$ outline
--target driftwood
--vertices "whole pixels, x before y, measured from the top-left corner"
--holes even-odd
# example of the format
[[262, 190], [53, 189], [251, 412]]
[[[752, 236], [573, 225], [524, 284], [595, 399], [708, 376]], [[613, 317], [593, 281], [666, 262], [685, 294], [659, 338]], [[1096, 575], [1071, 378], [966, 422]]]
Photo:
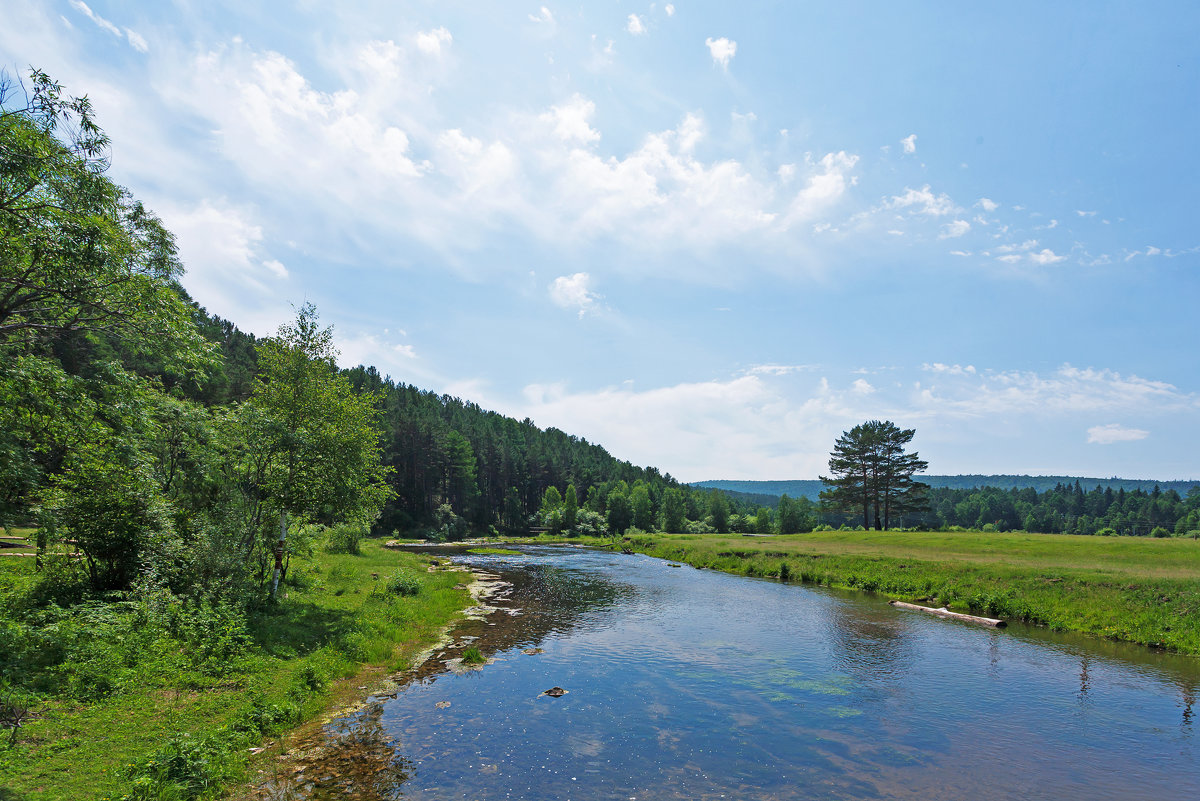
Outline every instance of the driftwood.
[[934, 608], [893, 600], [888, 603], [895, 607], [923, 612], [944, 618], [993, 627], [1005, 627], [1007, 623], [1003, 620], [988, 618], [960, 613], [950, 611], [944, 607], [940, 608]]

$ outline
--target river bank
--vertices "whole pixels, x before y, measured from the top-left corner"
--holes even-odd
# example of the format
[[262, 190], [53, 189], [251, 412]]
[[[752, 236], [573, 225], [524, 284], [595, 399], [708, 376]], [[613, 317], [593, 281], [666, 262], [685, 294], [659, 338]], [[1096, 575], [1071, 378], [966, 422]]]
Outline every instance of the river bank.
[[[356, 702], [417, 661], [472, 601], [469, 573], [431, 569], [431, 556], [384, 549], [381, 542], [366, 540], [359, 554], [316, 553], [311, 562], [294, 564], [281, 602], [241, 620], [218, 619], [205, 639], [227, 639], [224, 664], [218, 647], [211, 660], [199, 661], [194, 646], [145, 622], [146, 612], [129, 604], [96, 605], [59, 623], [64, 638], [90, 638], [85, 669], [109, 676], [112, 682], [89, 696], [77, 691], [78, 663], [63, 680], [63, 692], [42, 691], [37, 717], [20, 728], [15, 747], [0, 750], [0, 800], [13, 801], [94, 798], [120, 799], [212, 797], [224, 786], [245, 783], [284, 732]], [[33, 560], [9, 560], [0, 588], [18, 593]], [[15, 621], [0, 620], [5, 643], [52, 635]]]
[[945, 606], [953, 610], [1034, 623], [1058, 631], [1077, 632], [1200, 656], [1200, 547], [1190, 539], [1114, 538], [1016, 533], [828, 531], [785, 536], [695, 535], [640, 534], [617, 541], [600, 539], [574, 540], [588, 544], [631, 551], [739, 575], [780, 578], [839, 588], [876, 592], [893, 599]]

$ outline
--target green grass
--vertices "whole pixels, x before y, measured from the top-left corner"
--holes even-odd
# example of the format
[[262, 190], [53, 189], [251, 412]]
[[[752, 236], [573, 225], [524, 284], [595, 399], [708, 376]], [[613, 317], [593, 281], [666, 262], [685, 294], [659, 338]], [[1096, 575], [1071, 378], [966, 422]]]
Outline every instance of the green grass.
[[937, 601], [951, 608], [1164, 648], [1200, 656], [1200, 544], [1190, 539], [1117, 538], [1013, 533], [833, 531], [777, 537], [752, 538], [735, 535], [641, 535], [618, 542], [595, 540], [590, 543], [631, 549], [654, 556], [743, 575], [778, 578], [783, 571], [788, 578], [834, 587], [874, 591], [895, 599]]
[[[231, 665], [182, 670], [189, 657], [184, 646], [169, 640], [154, 641], [156, 657], [118, 651], [112, 663], [129, 677], [108, 696], [83, 701], [78, 694], [43, 689], [44, 715], [21, 730], [17, 747], [0, 750], [0, 801], [158, 797], [157, 791], [137, 793], [137, 778], [174, 771], [180, 763], [203, 769], [194, 781], [212, 780], [213, 785], [192, 795], [214, 796], [222, 783], [246, 778], [247, 749], [266, 737], [322, 713], [331, 703], [362, 694], [355, 688], [408, 665], [470, 601], [462, 572], [427, 572], [428, 557], [384, 549], [379, 542], [367, 540], [358, 555], [319, 553], [310, 565], [294, 564], [281, 603], [251, 617], [244, 631], [245, 650]], [[0, 560], [0, 605], [32, 584], [33, 559]], [[387, 592], [388, 583], [396, 576], [419, 583], [419, 591], [408, 596]], [[186, 751], [191, 761], [174, 758]]]

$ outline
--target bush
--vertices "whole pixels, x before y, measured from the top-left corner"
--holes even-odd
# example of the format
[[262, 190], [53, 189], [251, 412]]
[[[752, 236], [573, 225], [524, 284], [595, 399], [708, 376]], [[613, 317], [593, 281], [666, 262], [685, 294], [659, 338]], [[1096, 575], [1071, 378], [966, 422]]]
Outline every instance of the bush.
[[1096, 536], [1103, 536], [1108, 537], [1117, 536], [1117, 532], [1113, 528], [1109, 527], [1099, 529], [1096, 533]]
[[1150, 536], [1156, 538], [1164, 538], [1169, 537], [1172, 535], [1165, 527], [1157, 526], [1151, 531]]
[[693, 534], [707, 534], [716, 533], [716, 530], [711, 523], [709, 518], [703, 520], [687, 521], [685, 525], [685, 529], [684, 533]]
[[403, 596], [414, 596], [419, 594], [421, 590], [421, 582], [417, 577], [407, 573], [400, 573], [389, 578], [386, 587], [387, 592], [392, 595]]
[[327, 553], [334, 553], [358, 555], [360, 551], [360, 544], [362, 539], [367, 533], [364, 527], [354, 525], [344, 524], [332, 527], [327, 530], [325, 549]]

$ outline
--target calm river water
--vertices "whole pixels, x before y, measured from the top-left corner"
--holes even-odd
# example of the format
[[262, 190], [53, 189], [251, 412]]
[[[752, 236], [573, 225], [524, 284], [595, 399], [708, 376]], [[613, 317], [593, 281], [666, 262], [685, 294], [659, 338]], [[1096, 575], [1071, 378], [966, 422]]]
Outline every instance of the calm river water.
[[[516, 556], [455, 555], [454, 560], [497, 574], [513, 586], [486, 621], [466, 622], [440, 658], [448, 661], [470, 643], [495, 660], [479, 670], [456, 675], [435, 659], [394, 698], [380, 699], [328, 729], [325, 736], [340, 745], [290, 791], [309, 798], [518, 799], [1177, 799], [1200, 799], [1200, 744], [1194, 720], [1200, 661], [1019, 626], [997, 631], [890, 608], [881, 598], [731, 576], [644, 557], [569, 548], [533, 547]], [[559, 698], [540, 694], [554, 686], [569, 691]]]

